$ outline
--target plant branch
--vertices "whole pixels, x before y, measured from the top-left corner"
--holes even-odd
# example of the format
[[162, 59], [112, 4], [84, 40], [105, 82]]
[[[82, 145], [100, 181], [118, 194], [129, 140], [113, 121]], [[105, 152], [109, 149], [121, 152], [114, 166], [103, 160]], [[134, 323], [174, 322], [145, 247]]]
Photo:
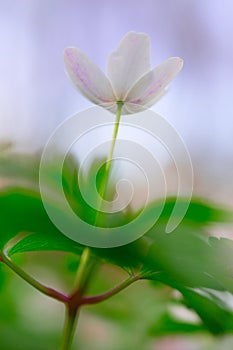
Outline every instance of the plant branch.
[[0, 254], [0, 259], [13, 271], [20, 277], [29, 284], [42, 293], [48, 296], [64, 303], [68, 301], [70, 299], [66, 295], [52, 288], [45, 286], [29, 275], [11, 260], [6, 249], [3, 249]]
[[82, 305], [85, 305], [96, 304], [108, 299], [111, 297], [115, 295], [129, 286], [133, 283], [143, 278], [142, 277], [141, 275], [135, 275], [137, 276], [132, 276], [127, 279], [121, 283], [110, 290], [106, 292], [95, 296], [87, 297], [83, 297], [82, 300]]

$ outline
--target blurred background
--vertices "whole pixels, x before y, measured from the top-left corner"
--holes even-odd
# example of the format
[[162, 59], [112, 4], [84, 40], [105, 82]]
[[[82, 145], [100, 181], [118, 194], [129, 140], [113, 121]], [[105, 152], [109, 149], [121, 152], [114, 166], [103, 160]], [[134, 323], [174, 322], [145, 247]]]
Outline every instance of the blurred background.
[[[6, 1], [0, 0], [0, 42], [1, 46], [0, 65], [0, 142], [13, 142], [17, 150], [31, 152], [41, 148], [56, 126], [69, 116], [92, 105], [78, 93], [66, 77], [62, 57], [63, 49], [68, 46], [77, 46], [90, 57], [104, 70], [109, 53], [114, 49], [126, 32], [133, 30], [149, 34], [151, 41], [151, 63], [153, 67], [171, 56], [181, 56], [185, 62], [183, 70], [170, 86], [168, 94], [154, 106], [153, 110], [162, 115], [173, 124], [187, 145], [191, 155], [195, 174], [195, 193], [215, 200], [221, 203], [233, 205], [233, 161], [233, 121], [232, 117], [233, 65], [233, 43], [232, 39], [233, 27], [233, 4], [231, 0], [198, 0], [149, 0], [145, 1], [125, 0], [112, 1], [108, 0], [90, 1], [66, 0], [34, 0]], [[95, 331], [93, 338], [99, 338], [100, 345], [91, 342], [87, 349], [131, 349], [132, 343], [124, 348], [115, 348], [111, 342], [114, 337], [127, 337], [126, 331], [119, 329], [116, 334], [108, 323], [95, 322], [95, 318], [90, 318], [87, 311], [87, 320], [82, 329], [84, 335], [90, 336], [87, 324], [90, 323]], [[200, 338], [191, 342], [186, 339], [165, 339], [155, 346], [152, 341], [145, 349], [171, 349], [171, 341], [174, 349], [191, 349], [231, 349], [232, 345], [227, 338], [214, 345], [212, 339]], [[51, 316], [50, 323], [54, 318], [54, 313], [45, 305], [42, 312]], [[8, 284], [9, 291], [19, 284], [10, 280]], [[27, 323], [35, 317], [27, 310]], [[17, 304], [19, 316], [24, 312], [21, 304]], [[135, 297], [140, 299], [143, 287]], [[25, 290], [23, 285], [21, 295], [27, 295]], [[5, 312], [5, 317], [11, 305], [7, 305]], [[215, 234], [230, 234], [222, 231]], [[101, 342], [105, 338], [105, 347]], [[33, 327], [29, 333], [34, 334]], [[57, 323], [54, 328], [61, 327]], [[10, 335], [10, 328], [6, 326]]]
[[219, 201], [231, 201], [233, 190], [232, 178], [233, 170], [232, 156], [233, 152], [232, 92], [233, 88], [233, 44], [232, 40], [233, 24], [232, 20], [233, 6], [230, 0], [197, 1], [193, 0], [149, 0], [145, 2], [129, 0], [110, 1], [106, 0], [94, 1], [63, 0], [38, 1], [23, 0], [19, 1], [0, 1], [0, 40], [1, 44], [0, 67], [1, 78], [0, 83], [0, 141], [13, 141], [18, 149], [31, 151], [42, 147], [54, 128], [67, 117], [90, 106], [90, 102], [84, 99], [75, 89], [66, 77], [62, 57], [63, 49], [68, 46], [77, 46], [89, 56], [104, 70], [108, 55], [117, 45], [126, 32], [131, 30], [149, 33], [151, 41], [151, 61], [152, 67], [171, 56], [181, 56], [185, 62], [184, 69], [170, 86], [169, 93], [152, 108], [173, 124], [187, 145], [191, 154], [195, 172], [195, 189], [197, 193], [213, 197]]

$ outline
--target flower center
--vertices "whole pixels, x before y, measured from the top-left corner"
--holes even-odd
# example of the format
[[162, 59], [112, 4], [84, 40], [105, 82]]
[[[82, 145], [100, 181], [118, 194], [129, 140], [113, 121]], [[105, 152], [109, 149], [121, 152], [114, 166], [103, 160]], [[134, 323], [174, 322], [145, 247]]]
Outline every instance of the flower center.
[[121, 110], [125, 102], [121, 100], [117, 100], [119, 101], [116, 101], [118, 109]]

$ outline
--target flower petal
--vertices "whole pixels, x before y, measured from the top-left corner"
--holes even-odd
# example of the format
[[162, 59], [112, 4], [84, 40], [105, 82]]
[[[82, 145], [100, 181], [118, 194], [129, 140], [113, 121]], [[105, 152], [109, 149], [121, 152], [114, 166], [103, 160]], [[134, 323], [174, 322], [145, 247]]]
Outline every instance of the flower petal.
[[163, 63], [158, 66], [153, 70], [144, 75], [132, 88], [127, 95], [126, 102], [134, 105], [137, 104], [146, 108], [148, 108], [154, 104], [163, 92], [167, 84], [170, 83], [173, 78], [178, 74], [181, 69], [183, 65], [183, 59], [176, 57], [172, 57]]
[[113, 88], [118, 100], [124, 100], [127, 93], [139, 78], [141, 78], [144, 74], [150, 70], [150, 47], [149, 38], [146, 34], [142, 33], [128, 32], [121, 41], [116, 51], [112, 52], [109, 57], [107, 67], [107, 74], [112, 84]]
[[67, 73], [69, 77], [77, 89], [88, 99], [94, 103], [100, 105], [104, 103], [108, 103], [116, 100], [111, 84], [108, 79], [104, 74], [86, 55], [76, 48], [71, 47], [65, 49], [63, 55]]
[[168, 91], [164, 89], [162, 90], [161, 90], [159, 94], [156, 95], [154, 99], [150, 101], [150, 103], [142, 105], [141, 105], [137, 103], [129, 102], [125, 102], [124, 107], [124, 114], [133, 114], [144, 111], [145, 110], [152, 106], [160, 100], [167, 92]]

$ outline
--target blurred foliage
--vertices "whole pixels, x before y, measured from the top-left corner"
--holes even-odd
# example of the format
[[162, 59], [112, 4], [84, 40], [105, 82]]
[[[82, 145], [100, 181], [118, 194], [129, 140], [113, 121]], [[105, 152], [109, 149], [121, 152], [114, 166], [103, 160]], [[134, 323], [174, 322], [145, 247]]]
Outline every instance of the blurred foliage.
[[[128, 298], [125, 303], [123, 297], [119, 303], [119, 296], [103, 304], [90, 308], [94, 315], [96, 310], [98, 317], [102, 317], [122, 327], [134, 327], [136, 314], [138, 324], [142, 323], [141, 348], [147, 338], [169, 334], [209, 332], [214, 334], [231, 333], [233, 329], [232, 295], [233, 291], [233, 256], [233, 241], [224, 238], [220, 239], [208, 236], [206, 228], [216, 222], [221, 223], [233, 221], [232, 212], [194, 197], [184, 218], [178, 227], [170, 234], [165, 234], [165, 228], [176, 202], [181, 208], [186, 202], [186, 198], [171, 198], [167, 198], [159, 219], [143, 237], [132, 243], [116, 248], [91, 248], [92, 256], [101, 263], [120, 268], [129, 273], [140, 272], [144, 278], [152, 282], [144, 289], [145, 295], [141, 296], [145, 300], [154, 293], [159, 300], [149, 302], [144, 313], [138, 309], [138, 303], [129, 292], [131, 300], [131, 310]], [[51, 251], [67, 253], [69, 263], [61, 274], [73, 273], [78, 263], [78, 259], [84, 247], [80, 244], [64, 236], [50, 220], [44, 208], [39, 189], [39, 167], [40, 155], [20, 155], [7, 152], [3, 152], [0, 157], [0, 248], [2, 249], [7, 242], [21, 233], [28, 233], [21, 239], [14, 243], [10, 251], [12, 256], [18, 253]], [[90, 183], [96, 182], [97, 173], [97, 188], [103, 175], [103, 167], [99, 170], [100, 159], [94, 162], [88, 171], [82, 172], [77, 161], [69, 155], [64, 162], [62, 176], [63, 189], [71, 207], [83, 220], [93, 224], [97, 212], [84, 200], [79, 184], [80, 178], [87, 192], [91, 190]], [[14, 304], [14, 297], [6, 294], [8, 282], [7, 268], [0, 265], [1, 286], [0, 284], [1, 299], [0, 308], [2, 325], [0, 335], [7, 345], [6, 350], [14, 349], [10, 328], [6, 325], [17, 323]], [[100, 226], [119, 227], [141, 214], [128, 208], [124, 211], [106, 215], [100, 214]], [[172, 303], [194, 310], [199, 317], [199, 321], [192, 323], [177, 319], [170, 312], [168, 306]], [[51, 193], [51, 200], [48, 204], [56, 208], [59, 199], [56, 195], [56, 185], [59, 178], [56, 167], [56, 159], [48, 165], [48, 188]], [[163, 204], [161, 200], [156, 200], [145, 209], [145, 220], [151, 221]], [[17, 328], [23, 339], [18, 339], [19, 345], [18, 349], [29, 349], [30, 345], [24, 342], [28, 333]], [[101, 279], [96, 278], [94, 286], [101, 286], [102, 291], [109, 289], [108, 276]], [[172, 289], [179, 291], [181, 296], [179, 300], [174, 300]], [[109, 186], [111, 195], [114, 198], [114, 183]], [[170, 292], [163, 298], [164, 288], [165, 284]], [[46, 349], [38, 343], [34, 349]], [[146, 313], [150, 314], [148, 324]], [[67, 215], [61, 211], [60, 215]]]

